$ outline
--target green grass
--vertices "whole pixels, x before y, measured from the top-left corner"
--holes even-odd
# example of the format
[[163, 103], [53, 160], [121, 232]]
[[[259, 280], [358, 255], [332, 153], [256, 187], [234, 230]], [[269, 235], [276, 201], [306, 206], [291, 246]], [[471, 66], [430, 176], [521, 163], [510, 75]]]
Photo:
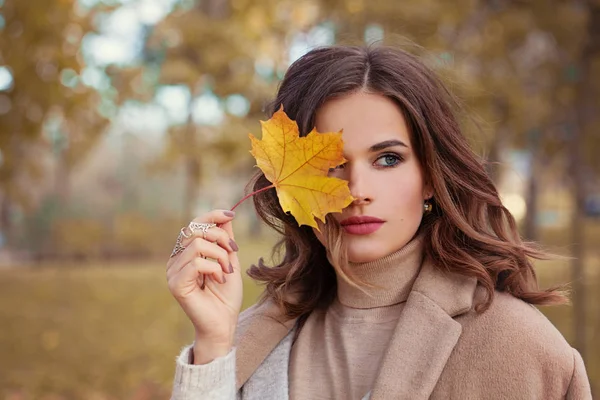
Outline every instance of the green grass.
[[[13, 269], [0, 272], [0, 397], [4, 399], [94, 399], [98, 400], [115, 399], [164, 399], [169, 397], [174, 369], [174, 360], [181, 347], [194, 339], [190, 323], [167, 290], [163, 263], [152, 264], [132, 265], [104, 265]], [[595, 257], [588, 262], [588, 338], [600, 338], [598, 331], [600, 311], [600, 263]], [[539, 265], [540, 279], [544, 285], [570, 280], [567, 263], [547, 262]], [[242, 265], [248, 266], [256, 261], [260, 255], [269, 255], [269, 241], [240, 242]], [[568, 339], [572, 338], [572, 320], [570, 307], [556, 307], [543, 310]], [[600, 385], [600, 362], [597, 350], [589, 346], [588, 374], [596, 386]], [[248, 280], [245, 286], [244, 308], [255, 301], [261, 289]]]

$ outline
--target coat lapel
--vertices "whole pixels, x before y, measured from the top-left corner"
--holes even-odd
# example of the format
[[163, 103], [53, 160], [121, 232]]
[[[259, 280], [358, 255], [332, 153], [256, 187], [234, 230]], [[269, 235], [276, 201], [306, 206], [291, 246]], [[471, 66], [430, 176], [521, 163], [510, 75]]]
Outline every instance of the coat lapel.
[[[476, 279], [442, 271], [425, 258], [422, 266], [391, 339], [370, 396], [370, 400], [405, 399], [417, 400], [429, 398], [461, 334], [462, 326], [452, 318], [471, 309], [475, 290], [477, 284]], [[286, 320], [277, 305], [268, 300], [266, 302], [247, 311], [247, 317], [241, 316], [236, 337], [236, 385], [238, 390], [244, 385], [260, 365], [288, 334], [294, 327], [296, 319]]]
[[236, 335], [236, 384], [238, 391], [242, 386], [255, 371], [271, 352], [286, 336], [293, 327], [296, 321], [295, 319], [287, 320], [283, 317], [278, 306], [269, 300], [264, 303], [255, 307], [251, 310], [248, 310], [248, 317], [241, 316]]
[[426, 258], [415, 282], [391, 339], [388, 349], [384, 357], [370, 397], [371, 400], [395, 399], [407, 399], [416, 400], [429, 398], [449, 357], [461, 334], [462, 326], [452, 318], [471, 309], [477, 279], [444, 272], [437, 268]]

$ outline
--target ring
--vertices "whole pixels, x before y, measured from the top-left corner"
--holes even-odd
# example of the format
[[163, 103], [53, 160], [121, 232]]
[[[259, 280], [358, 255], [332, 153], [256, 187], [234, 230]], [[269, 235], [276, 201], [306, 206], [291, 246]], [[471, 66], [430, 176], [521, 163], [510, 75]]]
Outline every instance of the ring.
[[187, 239], [191, 238], [193, 233], [189, 235], [188, 236], [185, 232], [185, 227], [183, 227], [182, 229], [181, 227], [180, 233], [183, 237]]
[[188, 227], [192, 234], [194, 234], [197, 230], [202, 231], [203, 235], [203, 239], [205, 239], [205, 235], [208, 230], [209, 229], [217, 226], [216, 224], [212, 223], [200, 223], [192, 221], [188, 226]]
[[203, 235], [203, 239], [205, 239], [205, 235], [208, 229], [218, 226], [213, 223], [200, 223], [192, 221], [187, 227], [190, 231], [192, 233], [188, 236], [185, 232], [185, 227], [181, 229], [178, 236], [174, 247], [170, 256], [172, 258], [181, 253], [186, 247], [182, 245], [182, 237], [187, 239], [191, 238], [196, 231], [202, 231]]
[[180, 240], [178, 240], [175, 245], [170, 256], [171, 259], [183, 251], [187, 247], [185, 247], [181, 244]]
[[183, 251], [186, 247], [182, 245], [182, 237], [185, 237], [185, 234], [182, 229], [177, 237], [175, 245], [170, 256], [171, 259]]

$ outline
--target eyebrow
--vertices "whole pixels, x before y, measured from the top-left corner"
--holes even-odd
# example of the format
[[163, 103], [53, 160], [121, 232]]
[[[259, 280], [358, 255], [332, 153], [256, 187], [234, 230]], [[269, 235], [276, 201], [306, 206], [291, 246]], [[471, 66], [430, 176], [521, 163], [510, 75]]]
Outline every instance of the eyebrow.
[[402, 146], [408, 148], [408, 146], [403, 142], [399, 140], [394, 139], [392, 140], [387, 140], [373, 145], [369, 148], [369, 152], [374, 152], [390, 147], [398, 146]]

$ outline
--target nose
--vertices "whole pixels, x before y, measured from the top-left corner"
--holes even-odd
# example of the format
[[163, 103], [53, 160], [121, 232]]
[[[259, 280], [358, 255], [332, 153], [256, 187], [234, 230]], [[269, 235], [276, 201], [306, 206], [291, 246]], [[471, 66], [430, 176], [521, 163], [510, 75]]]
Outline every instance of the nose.
[[349, 179], [349, 187], [351, 194], [355, 199], [352, 203], [352, 205], [364, 205], [369, 204], [372, 200], [367, 183], [368, 180], [364, 173], [360, 171], [358, 167], [352, 167], [351, 171], [347, 171], [349, 174], [348, 181]]
[[356, 198], [355, 199], [351, 204], [356, 206], [365, 205], [369, 204], [371, 202], [370, 198], [367, 197], [361, 194], [357, 195], [352, 194], [354, 195], [352, 196]]

